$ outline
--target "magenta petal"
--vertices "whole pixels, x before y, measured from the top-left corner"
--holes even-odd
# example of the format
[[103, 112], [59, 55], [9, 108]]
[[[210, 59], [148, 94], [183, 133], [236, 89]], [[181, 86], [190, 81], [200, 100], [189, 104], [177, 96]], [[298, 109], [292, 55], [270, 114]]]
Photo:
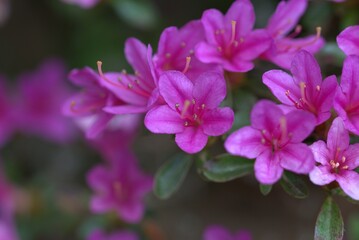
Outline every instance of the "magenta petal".
[[278, 154], [280, 155], [280, 164], [284, 169], [289, 170], [296, 173], [302, 174], [306, 174], [308, 173], [314, 168], [315, 162], [312, 151], [311, 150], [306, 144], [302, 143], [297, 143], [299, 144], [289, 144], [284, 147]]
[[240, 59], [240, 55], [236, 55], [237, 58], [228, 60], [227, 59], [223, 59], [221, 63], [224, 69], [229, 71], [236, 72], [247, 72], [253, 69], [254, 68], [254, 64], [252, 62]]
[[343, 150], [348, 148], [349, 144], [349, 134], [347, 130], [346, 130], [343, 122], [341, 118], [337, 117], [333, 122], [328, 133], [327, 141], [327, 145], [330, 150], [335, 151], [338, 149]]
[[229, 136], [225, 142], [225, 147], [228, 152], [235, 155], [243, 156], [249, 158], [255, 158], [267, 149], [268, 147], [261, 143], [262, 137], [261, 132], [248, 126], [249, 127], [244, 127], [234, 132]]
[[232, 110], [228, 107], [224, 108], [219, 108], [209, 111], [205, 112], [205, 113], [202, 118], [203, 123], [202, 124], [203, 132], [209, 136], [219, 136], [223, 134], [229, 130], [232, 126], [234, 119], [234, 114]]
[[322, 82], [322, 76], [321, 74], [319, 65], [315, 58], [308, 52], [306, 51], [300, 51], [300, 52], [296, 54], [293, 60], [291, 67], [291, 71], [293, 75], [294, 79], [294, 80], [299, 87], [300, 82], [304, 82], [307, 85], [308, 89], [312, 89], [316, 87], [318, 85], [320, 86]]
[[179, 108], [182, 109], [183, 105], [186, 100], [191, 101], [192, 99], [193, 83], [182, 73], [178, 71], [165, 71], [161, 76], [159, 80], [159, 86], [160, 92], [162, 96], [165, 100], [169, 107], [176, 111], [176, 104], [179, 104]]
[[266, 30], [255, 30], [251, 32], [245, 37], [243, 42], [239, 45], [238, 56], [240, 59], [250, 61], [256, 58], [257, 57], [269, 48], [272, 41], [272, 40]]
[[260, 100], [253, 108], [251, 114], [251, 119], [252, 127], [262, 131], [262, 130], [266, 130], [272, 133], [277, 126], [279, 122], [280, 117], [284, 115], [280, 108], [274, 103], [270, 101], [266, 100]]
[[226, 95], [226, 85], [225, 81], [223, 77], [220, 73], [214, 72], [205, 72], [198, 77], [194, 82], [193, 92], [193, 96], [196, 100], [198, 105], [200, 106], [205, 103], [205, 107], [209, 109], [213, 109], [217, 107], [222, 102]]
[[163, 133], [170, 134], [179, 133], [185, 131], [184, 122], [184, 120], [180, 118], [180, 116], [176, 111], [171, 109], [169, 106], [165, 105], [161, 106], [159, 106], [152, 109], [147, 113], [144, 121], [145, 125], [151, 132], [156, 133]]
[[213, 45], [203, 42], [200, 43], [195, 46], [195, 55], [197, 59], [204, 63], [222, 63], [224, 60], [221, 53], [217, 50], [219, 49]]
[[185, 132], [177, 133], [175, 139], [175, 140], [178, 146], [184, 151], [191, 154], [199, 152], [206, 146], [208, 140], [208, 136], [204, 134], [200, 128], [194, 127], [186, 127], [184, 131]]
[[263, 82], [280, 101], [285, 104], [293, 106], [294, 103], [290, 99], [286, 94], [287, 90], [292, 95], [294, 95], [298, 100], [300, 97], [300, 92], [299, 87], [294, 84], [294, 80], [293, 79], [290, 75], [283, 71], [279, 70], [271, 70], [263, 74]]
[[90, 187], [99, 192], [103, 192], [107, 191], [110, 180], [108, 176], [108, 172], [103, 166], [99, 165], [90, 170], [87, 175], [87, 181]]
[[268, 22], [267, 28], [273, 36], [278, 36], [285, 35], [296, 26], [300, 18], [304, 13], [306, 9], [307, 5], [307, 0], [291, 0], [287, 1], [281, 1], [278, 5], [275, 12], [271, 17]]
[[319, 124], [327, 120], [330, 116], [330, 111], [333, 105], [335, 94], [337, 90], [338, 84], [336, 77], [336, 76], [333, 75], [328, 77], [323, 80], [321, 87], [320, 94], [316, 101], [316, 103], [319, 107], [318, 120], [318, 124]]
[[118, 210], [120, 217], [127, 222], [131, 223], [135, 223], [139, 222], [142, 218], [144, 213], [144, 204], [139, 201], [135, 201], [131, 200], [133, 201], [123, 202], [119, 205]]
[[342, 72], [341, 81], [340, 85], [343, 92], [347, 95], [346, 99], [350, 102], [356, 104], [359, 100], [359, 95], [358, 97], [359, 90], [358, 86], [359, 80], [359, 56], [350, 56], [345, 59], [345, 60], [343, 64], [343, 68]]
[[345, 166], [346, 164], [349, 168], [349, 170], [352, 170], [358, 167], [359, 167], [359, 143], [357, 143], [355, 144], [349, 145], [349, 146], [345, 151], [343, 154], [346, 158]]
[[353, 171], [344, 171], [342, 174], [337, 176], [337, 179], [336, 179], [343, 191], [349, 196], [355, 200], [359, 200], [359, 175], [357, 172]]
[[337, 42], [339, 46], [348, 56], [351, 55], [359, 55], [359, 25], [355, 25], [357, 26], [350, 26], [348, 27], [339, 34], [337, 38]]
[[90, 201], [90, 205], [91, 211], [93, 211], [95, 213], [104, 213], [108, 211], [112, 206], [110, 200], [103, 196], [93, 196]]
[[280, 165], [280, 163], [279, 156], [271, 151], [272, 150], [266, 150], [258, 156], [255, 162], [254, 167], [255, 175], [258, 181], [262, 184], [266, 184], [268, 185], [273, 184], [278, 181], [281, 177], [283, 172], [283, 168]]
[[331, 167], [327, 166], [316, 166], [309, 174], [310, 179], [314, 184], [322, 186], [330, 183], [335, 180], [336, 180], [336, 178], [334, 174], [330, 173], [329, 168]]
[[207, 227], [205, 231], [203, 236], [203, 240], [233, 240], [232, 235], [226, 229], [219, 225], [212, 225], [208, 227]]
[[297, 142], [301, 142], [311, 134], [314, 129], [316, 125], [316, 120], [313, 114], [306, 112], [298, 110], [293, 110], [286, 115], [287, 127], [288, 132], [292, 134], [291, 138], [291, 142], [295, 143]]
[[106, 112], [102, 112], [98, 114], [97, 113], [96, 119], [93, 123], [86, 131], [86, 137], [90, 139], [94, 139], [95, 138], [105, 129], [107, 125], [114, 116], [113, 114], [105, 113]]
[[68, 78], [76, 85], [84, 87], [96, 87], [99, 83], [99, 76], [95, 71], [88, 67], [84, 67], [83, 69], [75, 69], [70, 72]]
[[103, 109], [106, 112], [113, 114], [128, 114], [143, 113], [147, 111], [148, 109], [147, 107], [141, 106], [125, 105], [122, 105], [118, 106], [108, 106]]
[[228, 10], [225, 16], [225, 21], [224, 23], [226, 27], [230, 29], [231, 25], [231, 21], [236, 21], [236, 33], [238, 37], [241, 37], [246, 35], [250, 33], [250, 32], [253, 28], [255, 20], [255, 15], [253, 7], [250, 1], [246, 0], [238, 0], [233, 2], [233, 3]]
[[326, 165], [328, 164], [328, 160], [330, 160], [331, 156], [331, 155], [327, 147], [326, 143], [320, 140], [320, 141], [315, 142], [311, 145], [309, 146], [311, 149], [314, 156], [315, 161], [322, 164], [322, 165]]
[[[218, 36], [215, 34], [218, 29], [223, 29], [224, 27], [224, 18], [223, 14], [219, 11], [215, 9], [211, 9], [204, 11], [201, 20], [204, 28], [207, 41], [211, 44], [217, 45]], [[219, 39], [222, 45], [225, 41], [225, 39], [221, 38], [223, 39]]]

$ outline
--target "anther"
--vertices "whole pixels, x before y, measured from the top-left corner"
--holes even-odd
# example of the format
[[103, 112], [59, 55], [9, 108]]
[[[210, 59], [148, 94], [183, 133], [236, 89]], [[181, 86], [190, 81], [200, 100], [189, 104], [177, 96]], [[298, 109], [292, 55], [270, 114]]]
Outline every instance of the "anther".
[[218, 46], [217, 49], [219, 52], [222, 52], [222, 47]]
[[205, 104], [202, 104], [201, 107], [203, 109], [205, 109], [206, 105], [205, 107]]
[[171, 53], [167, 53], [165, 54], [166, 58], [170, 58], [171, 57]]
[[190, 51], [189, 49], [189, 54], [192, 55], [194, 54], [194, 50], [192, 48]]
[[347, 170], [349, 167], [350, 166], [346, 165], [342, 167], [343, 170]]
[[186, 127], [189, 125], [188, 121], [185, 121], [184, 123], [184, 127], [185, 125]]
[[196, 103], [195, 99], [192, 99], [192, 104], [195, 105]]
[[191, 59], [192, 58], [188, 56], [187, 58], [186, 56], [186, 63], [184, 68], [182, 72], [183, 73], [185, 74], [188, 70], [190, 66]]
[[322, 90], [321, 89], [321, 88], [318, 84], [316, 87], [317, 92], [318, 91]]
[[129, 83], [128, 86], [129, 89], [132, 89], [133, 87], [133, 85]]
[[266, 141], [263, 137], [261, 140], [262, 145], [263, 144], [267, 143], [266, 142]]
[[175, 108], [179, 108], [180, 104], [179, 106], [179, 103], [176, 103], [175, 106]]
[[197, 120], [198, 116], [197, 114], [193, 114], [193, 119], [196, 120]]
[[127, 72], [124, 68], [122, 71], [122, 74], [127, 75]]
[[186, 45], [186, 43], [185, 42], [181, 42], [181, 46], [183, 49]]

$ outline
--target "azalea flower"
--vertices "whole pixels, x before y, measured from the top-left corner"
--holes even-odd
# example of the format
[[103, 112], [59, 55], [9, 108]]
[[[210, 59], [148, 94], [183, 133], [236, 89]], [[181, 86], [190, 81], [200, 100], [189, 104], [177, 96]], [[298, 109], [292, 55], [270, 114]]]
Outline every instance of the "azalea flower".
[[117, 231], [110, 234], [107, 234], [105, 233], [101, 230], [94, 230], [94, 231], [90, 233], [90, 234], [87, 238], [87, 240], [137, 240], [139, 239], [137, 235], [134, 233], [130, 231], [123, 230], [121, 231]]
[[225, 133], [231, 128], [234, 118], [234, 113], [229, 107], [221, 108], [218, 107], [226, 95], [226, 86], [225, 81], [222, 75], [216, 72], [205, 72], [192, 82], [183, 73], [176, 71], [167, 71], [159, 78], [159, 90], [166, 104], [154, 108], [149, 111], [145, 118], [145, 125], [151, 132], [156, 133], [176, 134], [175, 140], [178, 146], [184, 151], [188, 153], [196, 153], [202, 150], [205, 146], [209, 136], [219, 136]]
[[251, 159], [256, 158], [254, 166], [255, 174], [258, 181], [263, 184], [272, 184], [278, 181], [281, 177], [284, 169], [301, 174], [307, 174], [314, 168], [314, 160], [313, 155], [309, 147], [302, 142], [313, 131], [315, 124], [315, 119], [313, 115], [303, 111], [295, 110], [288, 113], [284, 113], [281, 108], [272, 102], [265, 100], [260, 100], [254, 107], [251, 113], [251, 126], [244, 127], [232, 133], [225, 142], [225, 148], [230, 154], [246, 157]]
[[16, 114], [16, 120], [17, 128], [23, 132], [41, 136], [54, 141], [63, 142], [70, 140], [73, 137], [75, 130], [73, 123], [61, 113], [61, 108], [64, 101], [70, 96], [71, 92], [66, 84], [64, 80], [66, 71], [63, 63], [59, 60], [52, 59], [46, 61], [36, 70], [32, 72], [22, 74], [18, 80], [18, 90], [19, 94], [17, 99]]
[[343, 30], [337, 37], [337, 42], [340, 49], [347, 55], [355, 55], [359, 56], [359, 25], [355, 25], [357, 26], [350, 26]]
[[324, 141], [317, 141], [310, 146], [314, 154], [315, 160], [318, 164], [309, 175], [312, 182], [318, 185], [326, 185], [336, 180], [345, 193], [355, 200], [359, 200], [359, 175], [355, 170], [355, 168], [359, 167], [359, 144], [349, 145], [349, 134], [344, 125], [342, 119], [336, 118], [333, 122], [328, 134], [326, 145]]
[[101, 83], [101, 77], [89, 67], [86, 67], [82, 69], [75, 69], [70, 72], [69, 77], [73, 84], [83, 88], [80, 92], [69, 98], [65, 103], [63, 107], [63, 113], [67, 116], [75, 118], [79, 126], [85, 130], [87, 138], [96, 138], [108, 126], [110, 121], [114, 119], [114, 115], [103, 111], [104, 107], [123, 102], [99, 83]]
[[231, 234], [228, 230], [223, 227], [219, 225], [212, 225], [207, 227], [203, 235], [203, 240], [250, 240], [252, 239], [251, 235], [248, 231], [242, 230], [239, 231], [234, 234]]
[[104, 213], [114, 210], [122, 220], [131, 223], [138, 223], [143, 217], [145, 208], [142, 199], [152, 188], [153, 183], [152, 178], [142, 173], [138, 167], [134, 157], [130, 152], [124, 153], [117, 156], [118, 157], [117, 161], [112, 161], [109, 166], [102, 165], [98, 165], [91, 169], [87, 176], [88, 185], [97, 193], [91, 198], [90, 208], [95, 213]]
[[254, 67], [253, 60], [270, 47], [271, 40], [266, 30], [252, 30], [255, 22], [255, 15], [252, 4], [249, 0], [236, 0], [231, 6], [225, 15], [215, 9], [206, 10], [203, 14], [201, 20], [204, 27], [206, 37], [206, 41], [200, 42], [195, 49], [195, 54], [198, 59], [205, 63], [214, 63], [219, 64], [226, 70], [234, 72], [246, 72], [250, 70]]
[[124, 102], [124, 104], [104, 107], [104, 110], [109, 113], [116, 114], [125, 114], [142, 113], [146, 112], [154, 106], [160, 99], [157, 87], [157, 75], [155, 71], [152, 59], [152, 48], [149, 46], [147, 47], [138, 40], [134, 38], [129, 38], [125, 44], [125, 55], [128, 61], [133, 68], [135, 73], [134, 75], [128, 74], [125, 70], [120, 73], [103, 74], [101, 67], [102, 63], [98, 61], [98, 67], [101, 77], [101, 84]]
[[336, 94], [334, 102], [334, 108], [338, 114], [343, 120], [345, 125], [348, 130], [356, 134], [359, 134], [359, 96], [358, 92], [359, 86], [359, 56], [352, 55], [346, 58], [343, 65], [343, 69], [341, 77], [340, 88], [338, 88]]
[[338, 84], [335, 76], [334, 75], [327, 77], [323, 81], [319, 65], [313, 56], [309, 52], [301, 51], [294, 57], [291, 67], [292, 76], [281, 70], [273, 70], [266, 72], [263, 76], [263, 83], [269, 87], [272, 92], [281, 102], [287, 106], [291, 106], [292, 109], [299, 109], [313, 114], [317, 119], [317, 125], [321, 124], [329, 118], [331, 114], [330, 111], [332, 107], [336, 89]]
[[[297, 52], [303, 49], [313, 54], [319, 51], [324, 44], [324, 40], [320, 36], [320, 28], [317, 28], [317, 35], [301, 38], [295, 38], [301, 31], [301, 27], [297, 25], [300, 18], [304, 13], [307, 7], [308, 1], [306, 0], [291, 0], [287, 1], [281, 1], [278, 5], [274, 13], [269, 20], [266, 29], [273, 39], [271, 46], [265, 53], [261, 55], [262, 58], [271, 61], [279, 66], [283, 68], [289, 69], [293, 58]], [[295, 28], [294, 33], [289, 34], [294, 28]]]
[[190, 79], [195, 79], [202, 73], [206, 71], [218, 69], [220, 71], [219, 67], [213, 64], [206, 64], [199, 61], [194, 54], [194, 50], [197, 43], [205, 40], [205, 36], [203, 27], [201, 21], [195, 20], [188, 23], [180, 29], [176, 27], [169, 27], [164, 30], [161, 35], [158, 46], [158, 50], [154, 57], [154, 62], [156, 70], [161, 74], [163, 72], [167, 70], [175, 70], [182, 71]]

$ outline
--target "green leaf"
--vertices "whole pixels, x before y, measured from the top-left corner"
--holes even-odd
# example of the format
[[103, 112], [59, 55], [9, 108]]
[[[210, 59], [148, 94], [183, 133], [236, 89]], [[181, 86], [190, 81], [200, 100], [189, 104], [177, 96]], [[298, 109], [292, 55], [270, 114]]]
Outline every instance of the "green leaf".
[[174, 156], [161, 167], [157, 172], [155, 176], [155, 182], [154, 191], [155, 195], [161, 199], [166, 199], [170, 197], [180, 186], [184, 180], [191, 166], [192, 161], [189, 155], [185, 155], [181, 153]]
[[337, 205], [330, 196], [324, 201], [316, 222], [314, 240], [339, 240], [343, 239], [344, 229], [344, 225], [340, 210]]
[[249, 174], [253, 172], [253, 167], [254, 161], [239, 157], [227, 154], [223, 154], [218, 156], [211, 160], [203, 161], [201, 168], [199, 169], [203, 176], [209, 180], [215, 182], [226, 182], [243, 176]]
[[250, 113], [256, 101], [256, 97], [250, 93], [242, 90], [238, 90], [238, 91], [234, 93], [234, 101], [235, 119], [233, 125], [230, 132], [237, 130], [242, 127], [248, 125], [250, 125]]
[[284, 172], [284, 173], [280, 182], [281, 185], [284, 190], [290, 195], [296, 198], [303, 199], [301, 198], [306, 198], [308, 195], [308, 190], [306, 185], [304, 181], [298, 176], [290, 172]]
[[272, 189], [272, 185], [266, 185], [260, 184], [259, 187], [260, 187], [260, 191], [264, 196], [268, 195], [271, 191]]

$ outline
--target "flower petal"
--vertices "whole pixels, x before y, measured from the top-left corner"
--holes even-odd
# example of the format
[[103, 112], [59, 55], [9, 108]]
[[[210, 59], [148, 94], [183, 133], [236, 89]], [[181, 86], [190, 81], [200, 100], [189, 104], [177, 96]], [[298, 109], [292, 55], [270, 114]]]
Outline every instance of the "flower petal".
[[268, 100], [261, 100], [257, 102], [257, 103], [253, 108], [251, 114], [251, 119], [252, 127], [257, 129], [260, 130], [266, 130], [269, 132], [273, 132], [276, 127], [278, 126], [280, 117], [284, 115], [280, 108], [273, 102], [272, 102]]
[[103, 196], [93, 196], [90, 201], [90, 208], [92, 212], [97, 213], [104, 213], [111, 209], [112, 205], [112, 203], [107, 197]]
[[228, 152], [235, 155], [243, 156], [249, 158], [255, 158], [265, 151], [265, 150], [269, 148], [261, 143], [262, 137], [261, 132], [251, 127], [247, 126], [240, 129], [234, 132], [229, 136], [225, 142], [225, 147]]
[[287, 145], [278, 153], [280, 157], [280, 164], [284, 169], [289, 170], [296, 173], [303, 174], [307, 174], [313, 169], [315, 165], [315, 161], [311, 150], [306, 144], [302, 143], [297, 143], [299, 144], [289, 144]]
[[206, 145], [208, 140], [208, 136], [204, 134], [200, 128], [194, 127], [186, 127], [184, 131], [176, 134], [175, 140], [178, 146], [184, 151], [190, 154], [196, 153], [201, 151]]
[[224, 18], [223, 14], [219, 11], [215, 9], [211, 9], [204, 11], [201, 20], [205, 31], [206, 39], [209, 44], [213, 44], [215, 45], [219, 44], [221, 45], [225, 43], [224, 34], [219, 35], [215, 33], [220, 29], [224, 29]]
[[357, 172], [353, 171], [344, 171], [342, 174], [337, 176], [337, 181], [344, 192], [349, 196], [355, 200], [359, 200], [359, 175]]
[[349, 103], [354, 105], [358, 104], [359, 100], [359, 89], [358, 85], [359, 81], [359, 56], [350, 56], [345, 59], [345, 60], [343, 64], [343, 68], [341, 77], [341, 81], [340, 85], [343, 92], [347, 97], [349, 101]]
[[205, 113], [202, 118], [203, 123], [202, 124], [203, 132], [209, 136], [219, 136], [223, 134], [229, 130], [232, 126], [234, 119], [234, 114], [232, 110], [228, 107], [224, 108], [220, 108], [214, 109], [210, 111], [205, 112]]
[[318, 118], [318, 124], [319, 124], [327, 120], [330, 116], [330, 111], [333, 106], [334, 99], [338, 84], [336, 77], [336, 76], [332, 75], [324, 79], [322, 84], [320, 88], [320, 92], [318, 97], [317, 97], [315, 102], [314, 105], [318, 106], [319, 110], [317, 118]]
[[228, 30], [231, 30], [231, 23], [232, 21], [236, 21], [236, 38], [242, 37], [245, 36], [250, 33], [250, 32], [253, 28], [255, 20], [255, 15], [252, 3], [250, 1], [246, 0], [236, 0], [238, 1], [234, 1], [228, 10], [225, 16], [224, 22], [225, 26]]
[[162, 96], [171, 109], [176, 110], [176, 104], [180, 104], [179, 109], [182, 109], [184, 102], [187, 100], [191, 101], [192, 99], [193, 83], [182, 73], [178, 71], [165, 71], [161, 76], [159, 80], [159, 90]]
[[193, 92], [193, 96], [197, 102], [198, 106], [202, 106], [202, 104], [205, 104], [206, 109], [213, 109], [219, 106], [220, 103], [222, 102], [226, 95], [226, 84], [222, 74], [215, 72], [205, 72], [198, 77], [194, 82]]
[[292, 142], [296, 143], [301, 142], [311, 134], [314, 129], [316, 125], [316, 119], [313, 114], [304, 111], [298, 110], [294, 110], [285, 115], [287, 123], [287, 131], [291, 133], [291, 142]]
[[75, 85], [83, 87], [98, 87], [99, 82], [100, 78], [98, 74], [92, 69], [89, 67], [85, 67], [82, 69], [75, 69], [70, 72], [68, 77]]
[[359, 26], [357, 25], [355, 26], [350, 26], [348, 27], [340, 33], [337, 37], [337, 42], [340, 49], [342, 49], [345, 54], [349, 56], [350, 55], [359, 55]]
[[346, 158], [345, 166], [346, 165], [348, 165], [350, 171], [351, 170], [352, 170], [358, 167], [359, 167], [359, 143], [357, 143], [355, 144], [349, 145], [349, 146], [345, 151], [343, 154]]
[[338, 148], [341, 152], [342, 151], [348, 148], [349, 144], [349, 134], [345, 127], [342, 119], [338, 117], [333, 121], [333, 122], [329, 130], [327, 139], [327, 143], [328, 149], [329, 149], [335, 152]]
[[325, 142], [321, 140], [314, 142], [313, 144], [309, 146], [314, 156], [315, 161], [322, 164], [323, 165], [328, 165], [329, 160], [330, 162], [331, 155], [329, 151]]
[[200, 42], [202, 43], [197, 44], [195, 48], [195, 55], [201, 62], [206, 63], [217, 63], [222, 64], [224, 60], [221, 53], [220, 52], [216, 46], [212, 45], [209, 44], [205, 42]]
[[117, 210], [121, 218], [127, 222], [132, 223], [137, 223], [142, 219], [144, 212], [144, 205], [141, 201], [135, 200], [127, 200], [129, 201], [119, 203]]
[[88, 172], [86, 178], [89, 185], [93, 190], [100, 192], [106, 192], [111, 181], [108, 176], [108, 171], [105, 167], [101, 165], [97, 165]]
[[231, 240], [233, 239], [231, 234], [226, 229], [219, 225], [210, 225], [212, 226], [208, 226], [205, 231], [203, 237], [204, 240]]
[[293, 60], [291, 67], [291, 73], [293, 74], [294, 80], [299, 87], [300, 82], [304, 82], [307, 86], [307, 90], [315, 89], [317, 85], [321, 86], [322, 80], [322, 76], [321, 74], [319, 65], [315, 58], [309, 52], [302, 50], [296, 54]]
[[148, 108], [144, 106], [125, 105], [124, 105], [119, 105], [121, 106], [109, 106], [104, 108], [103, 110], [106, 112], [113, 114], [130, 114], [143, 113], [147, 112]]
[[251, 32], [244, 38], [244, 39], [242, 43], [239, 44], [238, 56], [236, 58], [238, 57], [242, 60], [251, 61], [256, 58], [270, 47], [272, 40], [266, 30], [255, 30]]
[[161, 105], [163, 106], [159, 106], [152, 109], [146, 114], [145, 118], [144, 123], [147, 129], [154, 133], [163, 133], [170, 134], [179, 133], [185, 131], [184, 122], [184, 120], [180, 118], [179, 114], [168, 106], [166, 105]]
[[98, 114], [97, 114], [95, 119], [92, 124], [86, 131], [86, 137], [90, 139], [94, 139], [95, 138], [105, 129], [107, 125], [114, 116], [113, 114], [105, 113], [106, 112], [102, 112]]
[[283, 172], [283, 168], [280, 166], [280, 162], [279, 157], [277, 154], [271, 152], [271, 150], [267, 150], [260, 154], [257, 158], [254, 165], [255, 176], [260, 183], [268, 185], [273, 184], [278, 181], [281, 177]]
[[328, 168], [330, 167], [328, 166], [316, 166], [309, 174], [310, 179], [314, 184], [322, 186], [330, 183], [336, 179], [335, 175], [331, 173], [330, 172]]

